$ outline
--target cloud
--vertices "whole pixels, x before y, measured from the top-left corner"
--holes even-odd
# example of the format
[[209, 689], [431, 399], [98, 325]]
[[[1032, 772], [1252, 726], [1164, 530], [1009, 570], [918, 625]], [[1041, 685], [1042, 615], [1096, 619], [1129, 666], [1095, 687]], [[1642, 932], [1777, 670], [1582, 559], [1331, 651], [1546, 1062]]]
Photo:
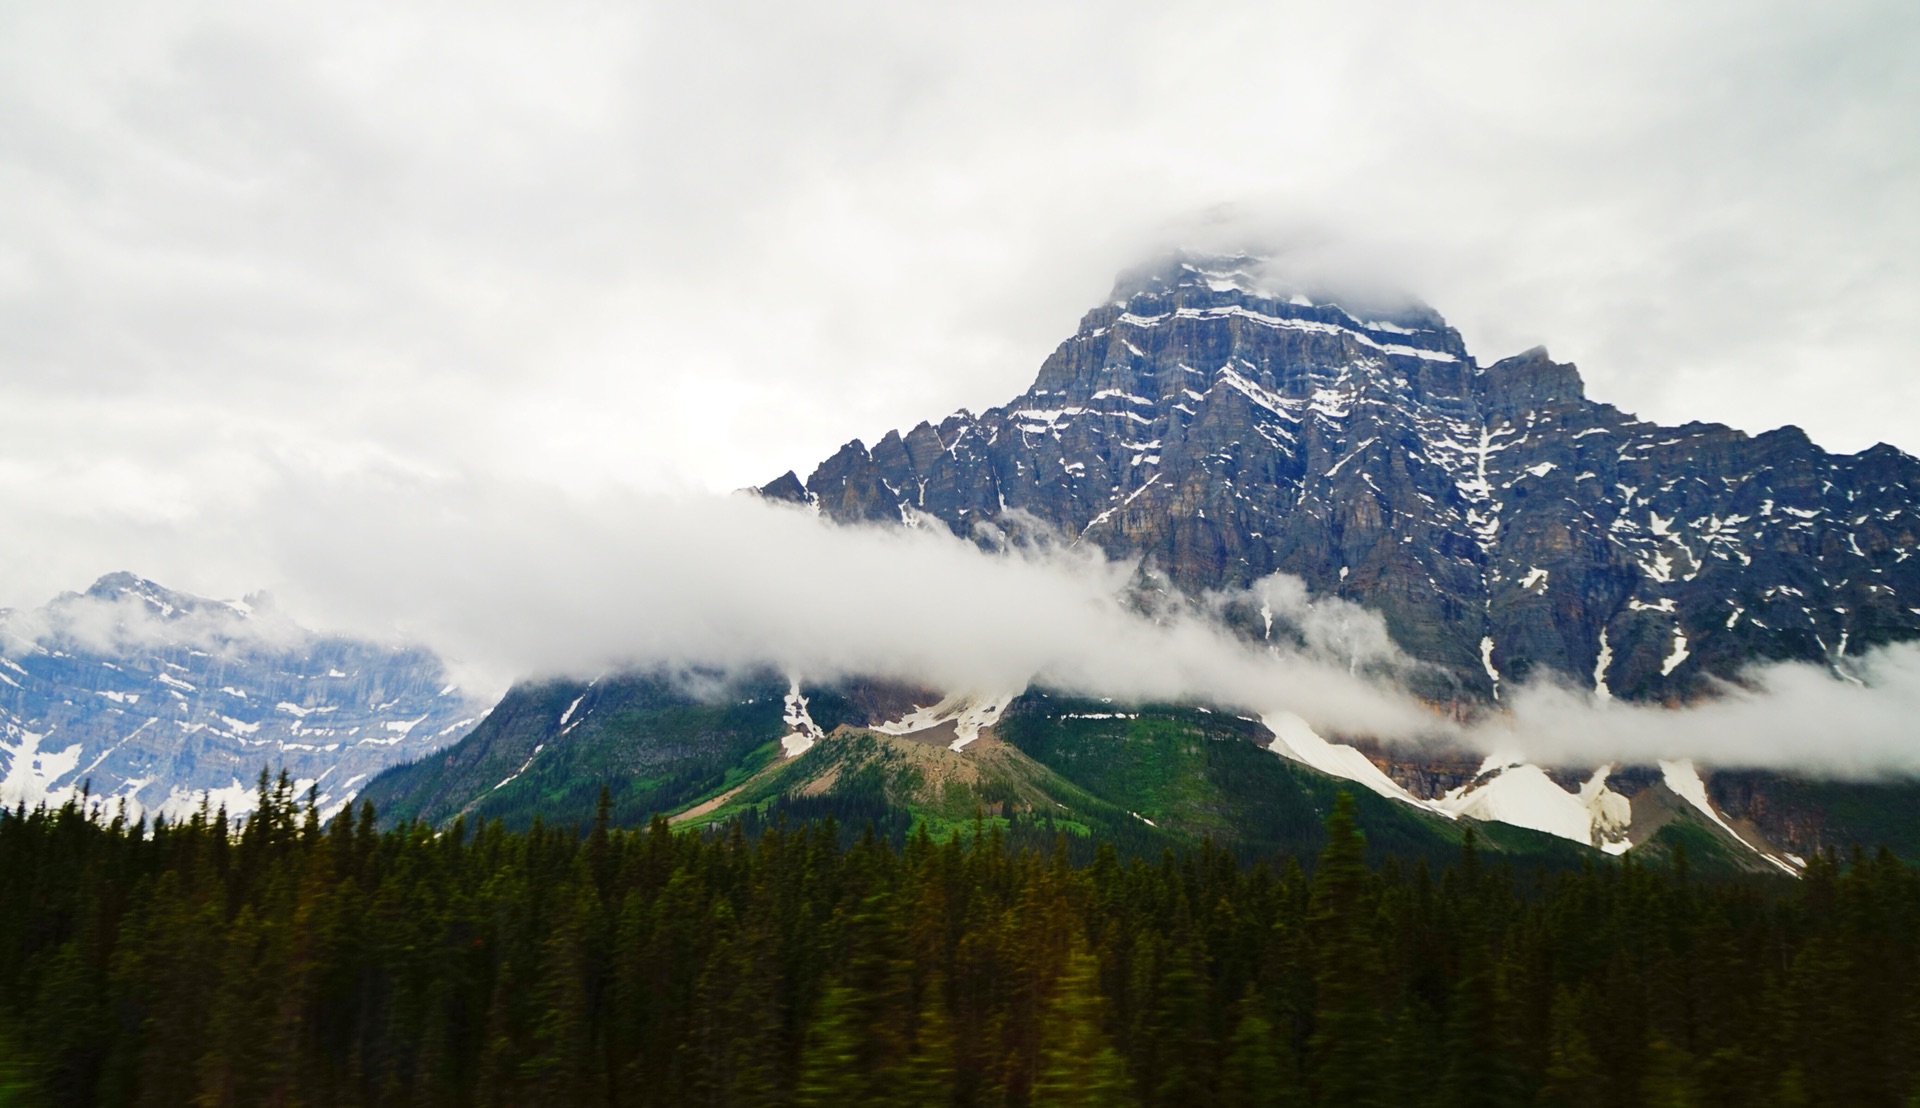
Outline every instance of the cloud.
[[1423, 667], [1404, 653], [1392, 639], [1380, 614], [1337, 596], [1314, 598], [1302, 578], [1277, 572], [1255, 582], [1248, 589], [1209, 593], [1203, 600], [1203, 608], [1214, 619], [1231, 620], [1236, 614], [1244, 622], [1252, 615], [1260, 618], [1260, 641], [1294, 644], [1310, 658], [1350, 670], [1405, 677]]
[[[1325, 700], [1323, 725], [1410, 730], [1365, 620], [1316, 603], [1288, 659], [1260, 659], [1189, 619], [1147, 630], [1102, 606], [1112, 569], [1049, 558], [980, 564], [923, 537], [826, 536], [699, 495], [806, 468], [848, 439], [1012, 397], [1119, 271], [1170, 244], [1283, 246], [1290, 278], [1409, 289], [1445, 313], [1485, 360], [1541, 342], [1581, 364], [1593, 396], [1668, 422], [1717, 418], [1754, 431], [1796, 420], [1832, 448], [1905, 441], [1920, 399], [1911, 364], [1911, 306], [1920, 295], [1919, 9], [1899, 4], [1315, 5], [1278, 3], [881, 5], [869, 1], [418, 5], [180, 3], [20, 5], [0, 43], [0, 456], [0, 604], [27, 605], [113, 569], [135, 568], [181, 589], [232, 596], [268, 584], [323, 623], [413, 629], [497, 677], [679, 647], [906, 666], [998, 680], [1027, 664], [1149, 688], [1242, 691], [1274, 681]], [[1543, 749], [1632, 748], [1638, 710], [1591, 714], [1549, 689], [1527, 703]], [[1760, 702], [1851, 710], [1859, 693], [1783, 670]], [[1740, 735], [1778, 732], [1726, 705], [1668, 718]], [[1891, 654], [1877, 680], [1897, 692], [1908, 673]]]
[[[1201, 606], [1174, 606], [1149, 619], [1128, 601], [1136, 566], [1109, 562], [1096, 550], [1038, 543], [989, 554], [939, 528], [840, 527], [799, 509], [744, 496], [619, 496], [578, 503], [490, 487], [418, 500], [330, 488], [289, 518], [277, 539], [287, 575], [284, 603], [326, 612], [340, 625], [427, 641], [464, 666], [470, 688], [534, 674], [591, 675], [611, 669], [650, 665], [771, 666], [818, 681], [861, 674], [971, 691], [1019, 690], [1034, 681], [1089, 694], [1255, 706], [1276, 699], [1330, 728], [1399, 733], [1419, 728], [1432, 716], [1417, 700], [1327, 654], [1258, 649], [1225, 631]], [[1334, 619], [1320, 621], [1296, 589], [1286, 599], [1316, 645], [1345, 646]]]
[[108, 653], [138, 652], [158, 647], [188, 647], [220, 655], [264, 649], [292, 651], [308, 648], [315, 637], [277, 609], [269, 597], [260, 594], [238, 603], [206, 601], [132, 583], [128, 587], [109, 592], [65, 593], [37, 609], [0, 611], [0, 654], [20, 655], [36, 646]]
[[[388, 476], [301, 482], [284, 491], [270, 515], [246, 514], [251, 561], [274, 564], [278, 609], [324, 629], [430, 644], [450, 659], [463, 685], [480, 692], [535, 674], [589, 676], [633, 666], [773, 667], [814, 680], [875, 675], [948, 690], [1000, 691], [1037, 683], [1124, 700], [1192, 700], [1257, 713], [1292, 710], [1325, 734], [1424, 746], [1448, 745], [1574, 767], [1690, 756], [1710, 765], [1792, 768], [1848, 777], [1920, 771], [1911, 721], [1920, 717], [1920, 645], [1885, 648], [1859, 658], [1846, 681], [1812, 665], [1760, 667], [1710, 700], [1680, 709], [1594, 701], [1589, 692], [1544, 680], [1509, 689], [1503, 706], [1462, 724], [1410, 691], [1428, 668], [1397, 649], [1378, 614], [1336, 597], [1313, 597], [1298, 579], [1276, 574], [1246, 590], [1141, 602], [1142, 567], [1032, 534], [990, 553], [939, 528], [832, 526], [806, 510], [749, 497], [618, 493], [556, 498], [539, 486]], [[172, 556], [194, 562], [239, 544], [238, 532], [200, 530], [180, 538]], [[104, 605], [91, 616], [134, 626], [142, 613]]]
[[1544, 764], [1592, 765], [1605, 761], [1640, 764], [1686, 756], [1717, 766], [1784, 768], [1839, 778], [1920, 773], [1920, 736], [1914, 725], [1920, 717], [1920, 644], [1899, 644], [1874, 650], [1853, 660], [1848, 679], [1813, 664], [1779, 664], [1753, 667], [1738, 685], [1722, 683], [1711, 697], [1677, 709], [1623, 702], [1598, 705], [1583, 691], [1542, 681], [1510, 693], [1507, 713], [1488, 716], [1466, 733], [1468, 742], [1483, 750], [1516, 752]]
[[[1138, 604], [1139, 565], [1107, 561], [1099, 551], [1044, 541], [1013, 542], [990, 554], [935, 527], [833, 527], [807, 511], [745, 497], [620, 495], [589, 500], [550, 499], [531, 486], [506, 495], [494, 484], [417, 499], [397, 488], [317, 487], [277, 538], [287, 576], [305, 602], [369, 631], [423, 638], [496, 681], [536, 673], [588, 675], [633, 664], [770, 665], [817, 680], [874, 674], [948, 690], [1010, 690], [1035, 682], [1122, 700], [1195, 700], [1257, 713], [1293, 710], [1324, 733], [1425, 745], [1438, 743], [1574, 766], [1691, 757], [1710, 765], [1801, 769], [1839, 777], [1919, 772], [1920, 644], [1883, 648], [1858, 658], [1846, 681], [1817, 666], [1759, 666], [1709, 699], [1680, 709], [1595, 701], [1589, 692], [1544, 680], [1509, 690], [1505, 706], [1462, 725], [1407, 690], [1426, 668], [1397, 649], [1378, 614], [1336, 597], [1314, 598], [1298, 579], [1276, 574], [1243, 591]], [[1232, 632], [1223, 617], [1236, 609], [1274, 618], [1257, 636]]]
[[68, 585], [73, 562], [113, 564], [112, 532], [270, 488], [280, 467], [354, 467], [373, 454], [430, 471], [525, 479], [556, 488], [735, 488], [820, 459], [844, 441], [1013, 396], [1119, 271], [1172, 242], [1285, 245], [1301, 267], [1408, 288], [1446, 313], [1487, 360], [1541, 342], [1581, 363], [1595, 395], [1668, 422], [1717, 417], [1754, 431], [1796, 419], [1832, 447], [1903, 440], [1920, 400], [1910, 368], [1910, 305], [1920, 293], [1920, 142], [1914, 132], [1920, 11], [1903, 5], [1619, 4], [1580, 9], [1506, 3], [1331, 5], [1257, 3], [902, 6], [856, 1], [428, 6], [200, 1], [166, 6], [105, 3], [22, 6], [0, 43], [0, 522], [42, 537], [0, 584], [18, 604]]

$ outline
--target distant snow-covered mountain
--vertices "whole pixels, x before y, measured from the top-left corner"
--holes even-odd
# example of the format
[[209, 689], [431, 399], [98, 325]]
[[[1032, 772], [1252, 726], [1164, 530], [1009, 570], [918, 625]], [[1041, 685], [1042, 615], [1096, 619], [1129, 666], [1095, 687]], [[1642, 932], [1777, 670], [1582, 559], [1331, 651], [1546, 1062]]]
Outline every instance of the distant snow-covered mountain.
[[124, 798], [131, 812], [176, 815], [197, 808], [204, 798], [234, 814], [250, 810], [260, 769], [286, 770], [302, 792], [313, 786], [325, 811], [345, 805], [372, 774], [457, 740], [489, 707], [456, 687], [433, 652], [308, 631], [279, 614], [262, 598], [221, 602], [175, 592], [126, 572], [104, 576], [84, 593], [66, 593], [37, 610], [0, 610], [0, 804], [60, 803], [85, 791], [112, 805]]

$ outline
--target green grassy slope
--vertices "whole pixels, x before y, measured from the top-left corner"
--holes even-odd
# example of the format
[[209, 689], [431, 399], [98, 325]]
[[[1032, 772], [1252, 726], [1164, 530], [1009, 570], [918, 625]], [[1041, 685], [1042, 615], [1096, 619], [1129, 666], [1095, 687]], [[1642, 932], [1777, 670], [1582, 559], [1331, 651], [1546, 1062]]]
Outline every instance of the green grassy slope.
[[1340, 791], [1353, 791], [1371, 854], [1453, 858], [1470, 824], [1482, 845], [1495, 851], [1571, 863], [1593, 852], [1551, 835], [1501, 824], [1464, 823], [1429, 814], [1268, 752], [1260, 745], [1268, 736], [1259, 723], [1193, 707], [1154, 705], [1121, 711], [1108, 704], [1039, 694], [1018, 699], [997, 728], [1003, 739], [1076, 785], [1187, 839], [1211, 835], [1249, 849], [1312, 856], [1324, 845], [1323, 819]]
[[[1077, 844], [1108, 841], [1128, 852], [1149, 853], [1210, 838], [1244, 855], [1277, 853], [1312, 858], [1324, 843], [1323, 820], [1340, 791], [1354, 792], [1371, 855], [1452, 860], [1470, 826], [1484, 849], [1530, 864], [1566, 865], [1601, 856], [1579, 844], [1511, 825], [1449, 820], [1336, 779], [1263, 749], [1270, 737], [1258, 722], [1188, 705], [1124, 707], [1039, 692], [1017, 698], [994, 729], [961, 753], [932, 742], [872, 733], [858, 707], [832, 690], [809, 690], [815, 721], [836, 732], [796, 759], [780, 756], [784, 683], [767, 678], [699, 688], [656, 675], [615, 678], [589, 685], [562, 681], [519, 686], [467, 739], [420, 762], [392, 770], [371, 782], [364, 794], [389, 822], [419, 819], [442, 825], [459, 815], [524, 827], [536, 817], [565, 826], [590, 820], [602, 785], [610, 789], [615, 824], [637, 825], [662, 812], [689, 826], [834, 817], [852, 831], [869, 824], [893, 839], [924, 821], [937, 835], [981, 821], [1015, 835], [1046, 838], [1063, 831]], [[1762, 862], [1714, 839], [1720, 832], [1682, 819], [1636, 852], [1646, 858], [1665, 856], [1681, 841], [1699, 870], [1746, 870]], [[1857, 825], [1888, 824], [1881, 804], [1852, 815], [1842, 786], [1832, 810]]]
[[1661, 864], [1672, 863], [1683, 851], [1689, 865], [1695, 872], [1710, 874], [1757, 874], [1771, 876], [1781, 874], [1781, 870], [1756, 854], [1730, 841], [1725, 833], [1691, 810], [1681, 810], [1645, 840], [1636, 845], [1632, 853], [1637, 862]]
[[673, 810], [733, 778], [740, 779], [776, 755], [785, 686], [763, 678], [694, 693], [683, 682], [656, 675], [617, 677], [592, 684], [558, 681], [518, 686], [465, 740], [417, 762], [390, 770], [371, 781], [363, 793], [389, 822], [419, 819], [442, 825], [458, 815], [523, 827], [537, 816], [550, 823], [580, 823], [591, 819], [602, 784], [612, 789], [615, 820], [622, 824], [642, 824], [656, 812]]
[[[1015, 701], [994, 731], [958, 754], [940, 745], [847, 728], [797, 758], [768, 763], [744, 779], [733, 778], [675, 817], [682, 823], [716, 826], [737, 818], [753, 822], [832, 815], [845, 824], [868, 823], [896, 835], [923, 821], [937, 836], [980, 819], [1008, 830], [1114, 842], [1125, 851], [1146, 852], [1212, 839], [1245, 854], [1283, 853], [1310, 859], [1324, 845], [1324, 818], [1340, 791], [1354, 791], [1372, 854], [1454, 859], [1469, 825], [1417, 810], [1272, 754], [1260, 745], [1267, 737], [1260, 724], [1195, 708], [1159, 705], [1117, 712], [1111, 705], [1032, 693]], [[1479, 843], [1491, 851], [1549, 864], [1575, 864], [1594, 853], [1549, 835], [1499, 824], [1473, 824]]]
[[869, 822], [896, 835], [922, 822], [938, 837], [979, 822], [1009, 829], [1034, 829], [1155, 850], [1184, 841], [1185, 836], [1161, 831], [988, 735], [961, 752], [908, 738], [850, 729], [842, 730], [796, 758], [771, 763], [738, 786], [724, 789], [675, 817], [685, 823], [719, 824], [733, 818], [794, 820], [831, 815], [850, 827]]

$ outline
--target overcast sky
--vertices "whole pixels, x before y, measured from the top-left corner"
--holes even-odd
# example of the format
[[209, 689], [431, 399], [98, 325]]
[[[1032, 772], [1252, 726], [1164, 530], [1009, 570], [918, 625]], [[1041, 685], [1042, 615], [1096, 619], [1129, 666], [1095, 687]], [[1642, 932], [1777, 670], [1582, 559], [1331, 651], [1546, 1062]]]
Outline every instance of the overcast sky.
[[298, 593], [289, 519], [321, 502], [347, 512], [360, 494], [396, 503], [512, 485], [593, 512], [610, 497], [729, 489], [809, 467], [846, 440], [1009, 399], [1124, 267], [1171, 243], [1279, 243], [1323, 264], [1405, 286], [1446, 313], [1484, 362], [1540, 342], [1581, 366], [1592, 395], [1658, 420], [1717, 419], [1754, 432], [1796, 421], [1828, 448], [1920, 447], [1915, 320], [1920, 278], [1920, 7], [1907, 3], [1314, 4], [832, 3], [94, 3], [0, 0], [0, 604], [29, 605], [119, 567], [217, 596], [266, 587]]

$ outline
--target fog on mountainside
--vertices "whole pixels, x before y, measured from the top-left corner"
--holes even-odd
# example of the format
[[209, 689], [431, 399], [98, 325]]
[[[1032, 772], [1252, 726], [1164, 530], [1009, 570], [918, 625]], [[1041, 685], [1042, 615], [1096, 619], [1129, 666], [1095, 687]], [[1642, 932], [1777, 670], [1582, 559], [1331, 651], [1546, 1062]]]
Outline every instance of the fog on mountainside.
[[930, 517], [960, 536], [1030, 518], [1125, 559], [1143, 558], [1186, 592], [1245, 587], [1276, 571], [1299, 575], [1317, 595], [1343, 595], [1381, 613], [1401, 647], [1445, 676], [1428, 697], [1492, 696], [1544, 669], [1623, 699], [1683, 701], [1759, 659], [1841, 664], [1850, 650], [1920, 637], [1920, 561], [1906, 564], [1920, 539], [1920, 462], [1884, 444], [1856, 455], [1828, 455], [1792, 426], [1752, 437], [1718, 424], [1658, 425], [1587, 397], [1578, 371], [1536, 349], [1483, 367], [1439, 315], [1407, 298], [1373, 292], [1344, 304], [1321, 286], [1284, 283], [1257, 257], [1180, 254], [1128, 274], [1042, 366], [1031, 388], [1004, 405], [845, 445], [801, 483], [792, 473], [762, 488], [767, 495], [807, 503], [839, 522]]
[[875, 676], [943, 690], [1004, 693], [1039, 684], [1112, 699], [1187, 701], [1298, 715], [1325, 735], [1386, 742], [1441, 743], [1561, 765], [1678, 758], [1859, 776], [1920, 768], [1907, 723], [1920, 699], [1919, 613], [1899, 600], [1917, 588], [1911, 458], [1887, 447], [1839, 459], [1786, 431], [1753, 439], [1709, 424], [1664, 429], [1586, 399], [1575, 372], [1535, 352], [1482, 369], [1438, 314], [1402, 295], [1330, 290], [1249, 258], [1174, 257], [1128, 274], [1011, 405], [847, 447], [802, 482], [784, 477], [755, 496], [579, 495], [410, 474], [292, 476], [271, 520], [249, 536], [289, 602], [362, 634], [432, 643], [470, 688], [497, 691], [519, 678], [663, 666], [773, 669], [809, 680]]
[[183, 594], [123, 572], [104, 576], [83, 593], [66, 593], [35, 609], [0, 612], [0, 806], [60, 805], [84, 794], [108, 809], [124, 805], [130, 817], [185, 817], [203, 805], [238, 816], [254, 808], [258, 773], [283, 771], [327, 813], [344, 808], [365, 781], [392, 764], [410, 760], [463, 736], [488, 707], [449, 681], [442, 660], [416, 645], [372, 641], [304, 630], [263, 596], [221, 603]]
[[[1514, 689], [1475, 726], [1457, 724], [1403, 687], [1425, 668], [1393, 645], [1378, 614], [1338, 598], [1314, 598], [1294, 578], [1267, 578], [1244, 592], [1160, 605], [1149, 615], [1129, 601], [1137, 567], [1084, 546], [1014, 545], [989, 553], [938, 528], [831, 524], [805, 510], [751, 498], [606, 498], [586, 510], [531, 494], [509, 498], [492, 494], [440, 506], [440, 520], [410, 513], [407, 499], [312, 505], [337, 526], [296, 534], [304, 594], [368, 627], [399, 627], [466, 665], [470, 685], [538, 675], [592, 676], [621, 668], [666, 665], [776, 668], [817, 681], [862, 674], [954, 690], [1013, 690], [1035, 682], [1125, 700], [1192, 700], [1254, 711], [1293, 710], [1325, 733], [1398, 741], [1443, 738], [1487, 750], [1587, 763], [1661, 756], [1701, 758], [1714, 764], [1795, 767], [1854, 774], [1920, 769], [1904, 718], [1920, 697], [1920, 651], [1896, 645], [1850, 659], [1848, 681], [1803, 664], [1765, 667], [1683, 710], [1600, 702], [1547, 676]], [[1299, 630], [1288, 642], [1248, 642], [1212, 617], [1235, 598]]]

